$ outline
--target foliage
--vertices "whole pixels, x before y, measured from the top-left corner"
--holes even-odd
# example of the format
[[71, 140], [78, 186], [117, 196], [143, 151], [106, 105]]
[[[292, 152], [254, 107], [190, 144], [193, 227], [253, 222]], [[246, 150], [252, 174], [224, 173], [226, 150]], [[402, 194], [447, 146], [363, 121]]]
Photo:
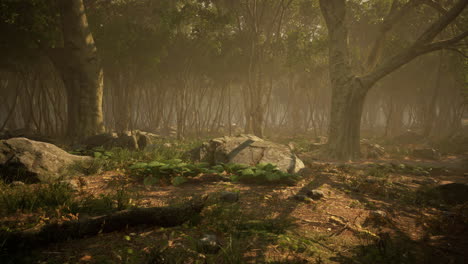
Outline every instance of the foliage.
[[85, 213], [94, 215], [107, 213], [116, 210], [123, 210], [137, 205], [138, 201], [138, 194], [129, 192], [123, 187], [118, 189], [114, 192], [106, 194], [101, 194], [96, 197], [92, 195], [81, 196], [66, 183], [59, 182], [58, 183], [31, 185], [25, 185], [15, 186], [3, 184], [0, 187], [0, 203], [1, 213], [6, 215], [14, 213], [18, 211], [23, 212], [37, 212], [43, 210], [53, 212], [60, 209], [63, 213], [69, 213], [74, 214], [81, 213]]
[[158, 183], [162, 181], [169, 182], [176, 186], [185, 183], [188, 177], [194, 177], [201, 174], [224, 175], [228, 175], [233, 182], [238, 181], [252, 183], [286, 183], [293, 184], [299, 179], [298, 175], [281, 172], [274, 164], [259, 164], [255, 166], [250, 166], [242, 164], [229, 163], [211, 166], [207, 163], [186, 163], [179, 159], [172, 159], [165, 161], [139, 162], [132, 165], [129, 168], [132, 174], [143, 181], [145, 185], [150, 185]]
[[72, 205], [75, 194], [74, 196], [74, 191], [68, 184], [60, 183], [54, 183], [52, 184], [44, 184], [37, 186], [23, 185], [25, 186], [10, 186], [3, 184], [0, 187], [0, 207], [4, 214], [9, 214], [18, 211], [36, 211], [39, 209], [50, 209], [52, 210], [58, 207]]

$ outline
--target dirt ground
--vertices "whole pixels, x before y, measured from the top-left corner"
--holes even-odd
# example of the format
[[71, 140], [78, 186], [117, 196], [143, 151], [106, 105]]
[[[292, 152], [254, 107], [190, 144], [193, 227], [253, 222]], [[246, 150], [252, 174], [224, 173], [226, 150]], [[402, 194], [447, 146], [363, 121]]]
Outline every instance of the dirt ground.
[[[239, 201], [234, 205], [222, 205], [231, 208], [235, 207], [234, 214], [207, 220], [214, 205], [205, 208], [198, 223], [171, 228], [139, 227], [82, 239], [53, 244], [33, 252], [32, 263], [461, 263], [468, 258], [467, 225], [467, 204], [452, 206], [431, 204], [430, 196], [417, 196], [420, 192], [438, 185], [452, 183], [468, 183], [467, 157], [451, 156], [439, 161], [403, 160], [385, 160], [348, 163], [321, 162], [306, 160], [307, 167], [300, 182], [294, 186], [257, 185], [215, 181], [209, 177], [199, 177], [180, 186], [145, 186], [130, 179], [123, 172], [113, 171], [86, 177], [81, 192], [96, 195], [113, 191], [116, 186], [124, 186], [127, 191], [138, 194], [138, 205], [143, 207], [173, 205], [187, 200], [191, 197], [206, 195], [214, 199], [223, 191], [239, 191]], [[219, 258], [194, 252], [193, 243], [207, 232], [213, 232], [219, 235], [223, 247], [233, 242], [222, 227], [224, 220], [229, 227], [236, 218], [268, 220], [275, 224], [292, 226], [271, 241], [262, 233], [251, 232], [248, 240], [242, 240], [241, 260], [228, 260], [225, 256]], [[427, 175], [417, 175], [399, 170], [372, 177], [368, 175], [368, 164], [382, 170], [392, 166], [410, 165], [415, 167], [436, 168]], [[324, 199], [299, 201], [293, 196], [306, 189], [316, 189], [324, 192]], [[164, 253], [167, 257], [158, 259], [155, 255]], [[180, 255], [172, 259], [171, 254]]]

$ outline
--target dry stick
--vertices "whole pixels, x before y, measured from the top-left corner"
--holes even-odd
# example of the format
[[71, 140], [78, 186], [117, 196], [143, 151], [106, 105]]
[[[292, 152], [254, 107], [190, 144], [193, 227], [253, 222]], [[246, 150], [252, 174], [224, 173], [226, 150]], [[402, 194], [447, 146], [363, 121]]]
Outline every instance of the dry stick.
[[80, 220], [69, 221], [59, 224], [48, 224], [39, 229], [35, 229], [18, 232], [9, 232], [5, 231], [0, 234], [1, 248], [9, 250], [39, 247], [52, 243], [64, 241], [71, 239], [78, 239], [97, 235], [101, 233], [107, 233], [120, 230], [139, 225], [171, 227], [180, 225], [187, 221], [193, 216], [201, 212], [205, 203], [205, 198], [197, 198], [181, 206], [175, 207], [163, 207], [141, 208], [129, 209], [106, 215]]

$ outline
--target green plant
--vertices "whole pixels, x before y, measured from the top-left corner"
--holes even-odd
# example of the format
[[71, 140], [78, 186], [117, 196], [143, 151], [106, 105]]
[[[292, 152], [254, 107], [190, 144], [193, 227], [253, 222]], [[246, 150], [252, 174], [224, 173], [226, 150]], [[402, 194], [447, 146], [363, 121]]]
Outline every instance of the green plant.
[[17, 211], [35, 211], [40, 208], [49, 209], [53, 209], [62, 206], [69, 206], [73, 203], [74, 191], [68, 184], [60, 183], [54, 183], [50, 184], [42, 184], [35, 186], [28, 185], [20, 186], [11, 186], [3, 184], [0, 188], [0, 209], [6, 213], [13, 213]]

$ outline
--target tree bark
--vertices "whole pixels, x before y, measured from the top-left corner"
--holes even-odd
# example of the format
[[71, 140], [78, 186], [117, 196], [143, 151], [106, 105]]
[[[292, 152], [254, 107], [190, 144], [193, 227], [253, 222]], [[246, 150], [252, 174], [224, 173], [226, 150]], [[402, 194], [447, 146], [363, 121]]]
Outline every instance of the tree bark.
[[346, 0], [320, 0], [320, 7], [328, 29], [329, 45], [329, 71], [332, 93], [331, 114], [329, 128], [328, 150], [331, 158], [343, 160], [357, 159], [360, 155], [359, 141], [360, 137], [360, 126], [363, 104], [367, 93], [377, 81], [419, 56], [427, 53], [445, 48], [460, 41], [468, 35], [468, 31], [448, 40], [433, 42], [436, 36], [450, 24], [464, 9], [468, 3], [468, 0], [460, 0], [444, 15], [435, 22], [409, 47], [378, 65], [369, 73], [361, 77], [356, 77], [350, 68], [349, 58], [348, 35], [345, 18], [346, 14]]
[[100, 233], [107, 233], [124, 229], [130, 227], [141, 225], [169, 227], [180, 225], [187, 221], [196, 214], [200, 213], [204, 206], [205, 198], [197, 198], [184, 205], [177, 207], [164, 207], [142, 208], [129, 209], [106, 215], [82, 220], [69, 221], [59, 224], [52, 224], [46, 225], [38, 230], [34, 229], [20, 232], [11, 232], [5, 231], [0, 234], [3, 243], [1, 248], [10, 250], [39, 247], [52, 243], [98, 235]]
[[88, 24], [84, 5], [82, 0], [69, 0], [67, 1], [59, 1], [60, 12], [63, 40], [64, 44], [63, 48], [56, 48], [49, 50], [48, 54], [54, 64], [60, 73], [67, 91], [67, 112], [68, 116], [67, 135], [70, 139], [76, 140], [104, 132], [102, 108], [103, 86], [103, 72], [97, 52], [93, 37], [90, 31]]

